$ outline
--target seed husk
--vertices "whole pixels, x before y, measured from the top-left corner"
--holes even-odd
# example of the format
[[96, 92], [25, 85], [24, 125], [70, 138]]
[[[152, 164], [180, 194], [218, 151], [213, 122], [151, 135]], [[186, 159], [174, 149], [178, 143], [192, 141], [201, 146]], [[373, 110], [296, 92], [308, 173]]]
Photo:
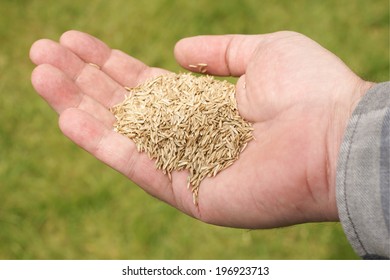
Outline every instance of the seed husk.
[[115, 116], [114, 130], [126, 136], [134, 141], [139, 152], [145, 152], [150, 158], [155, 160], [156, 167], [170, 176], [171, 171], [188, 170], [189, 174], [186, 187], [192, 190], [194, 203], [198, 204], [199, 185], [204, 178], [215, 176], [222, 170], [232, 165], [252, 138], [253, 129], [250, 123], [244, 120], [238, 113], [235, 95], [235, 86], [227, 81], [218, 80], [211, 76], [195, 76], [189, 73], [169, 73], [149, 80], [133, 88], [125, 87], [128, 93], [123, 101], [110, 109]]

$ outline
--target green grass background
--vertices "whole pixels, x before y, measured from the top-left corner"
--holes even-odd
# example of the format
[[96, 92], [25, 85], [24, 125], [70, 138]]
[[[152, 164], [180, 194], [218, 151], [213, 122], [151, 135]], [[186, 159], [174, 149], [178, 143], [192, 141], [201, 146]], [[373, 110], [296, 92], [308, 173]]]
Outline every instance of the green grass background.
[[63, 32], [70, 29], [78, 29], [95, 35], [114, 48], [118, 48], [154, 66], [180, 71], [173, 57], [173, 48], [176, 41], [183, 37], [202, 34], [245, 33], [249, 34], [264, 33], [287, 29], [304, 33], [335, 53], [359, 75], [365, 79], [379, 82], [389, 80], [389, 0], [325, 1], [291, 0], [281, 1], [233, 0], [228, 1], [194, 0], [185, 1], [153, 0], [148, 1], [132, 0], [91, 1], [73, 0], [42, 1], [2, 0], [0, 4], [0, 253], [0, 259], [353, 259], [357, 258], [346, 239], [339, 223], [307, 224], [272, 230], [248, 230], [224, 228], [201, 223], [150, 197], [121, 175], [96, 160], [62, 136], [57, 125], [57, 116], [35, 93], [29, 80], [33, 66], [28, 57], [29, 48], [34, 41], [40, 38], [58, 39]]

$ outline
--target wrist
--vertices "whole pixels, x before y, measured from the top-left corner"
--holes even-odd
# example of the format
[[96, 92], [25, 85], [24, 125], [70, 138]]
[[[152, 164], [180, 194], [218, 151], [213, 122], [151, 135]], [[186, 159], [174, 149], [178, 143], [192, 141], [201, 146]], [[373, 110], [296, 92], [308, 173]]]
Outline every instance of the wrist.
[[348, 123], [353, 113], [359, 102], [366, 93], [375, 83], [364, 81], [360, 79], [350, 89], [348, 94], [338, 94], [333, 104], [333, 108], [331, 108], [331, 114], [329, 121], [327, 136], [327, 153], [326, 166], [327, 170], [328, 190], [328, 215], [327, 220], [332, 221], [339, 220], [336, 198], [336, 176], [338, 160], [340, 149]]

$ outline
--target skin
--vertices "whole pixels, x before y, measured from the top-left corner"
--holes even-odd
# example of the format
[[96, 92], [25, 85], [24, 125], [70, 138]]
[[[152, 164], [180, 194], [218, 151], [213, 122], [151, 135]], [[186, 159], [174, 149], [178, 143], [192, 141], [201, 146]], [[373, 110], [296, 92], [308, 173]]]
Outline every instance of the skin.
[[272, 228], [307, 222], [338, 221], [335, 191], [335, 177], [338, 152], [347, 123], [359, 100], [372, 85], [358, 77], [337, 57], [307, 37], [293, 32], [282, 32], [260, 35], [237, 35], [201, 36], [182, 39], [175, 45], [174, 54], [179, 64], [192, 71], [190, 64], [207, 63], [207, 74], [239, 77], [237, 84], [237, 102], [240, 113], [244, 118], [253, 123], [255, 140], [251, 142], [233, 165], [212, 178], [205, 179], [200, 186], [198, 208], [193, 204], [191, 192], [186, 188], [187, 171], [172, 172], [172, 180], [154, 167], [154, 162], [145, 155], [138, 153], [133, 142], [112, 130], [114, 119], [108, 108], [123, 100], [126, 92], [124, 86], [132, 87], [151, 77], [168, 72], [163, 69], [149, 67], [140, 61], [118, 50], [112, 50], [104, 43], [90, 35], [76, 31], [68, 31], [61, 36], [59, 42], [43, 39], [34, 43], [30, 51], [30, 58], [37, 65], [32, 74], [32, 84], [37, 91], [59, 115], [59, 126], [65, 135], [97, 158], [126, 176], [150, 194], [164, 201], [185, 213], [208, 223], [232, 227], [253, 228]]

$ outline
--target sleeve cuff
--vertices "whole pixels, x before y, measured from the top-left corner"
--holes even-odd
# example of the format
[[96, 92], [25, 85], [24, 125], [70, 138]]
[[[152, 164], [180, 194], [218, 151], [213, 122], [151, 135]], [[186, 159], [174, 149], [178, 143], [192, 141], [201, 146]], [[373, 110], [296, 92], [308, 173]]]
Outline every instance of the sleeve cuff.
[[390, 258], [389, 215], [390, 175], [390, 82], [375, 84], [364, 96], [353, 113], [349, 121], [340, 150], [337, 169], [336, 189], [337, 203], [340, 220], [347, 238], [358, 255], [367, 259]]

